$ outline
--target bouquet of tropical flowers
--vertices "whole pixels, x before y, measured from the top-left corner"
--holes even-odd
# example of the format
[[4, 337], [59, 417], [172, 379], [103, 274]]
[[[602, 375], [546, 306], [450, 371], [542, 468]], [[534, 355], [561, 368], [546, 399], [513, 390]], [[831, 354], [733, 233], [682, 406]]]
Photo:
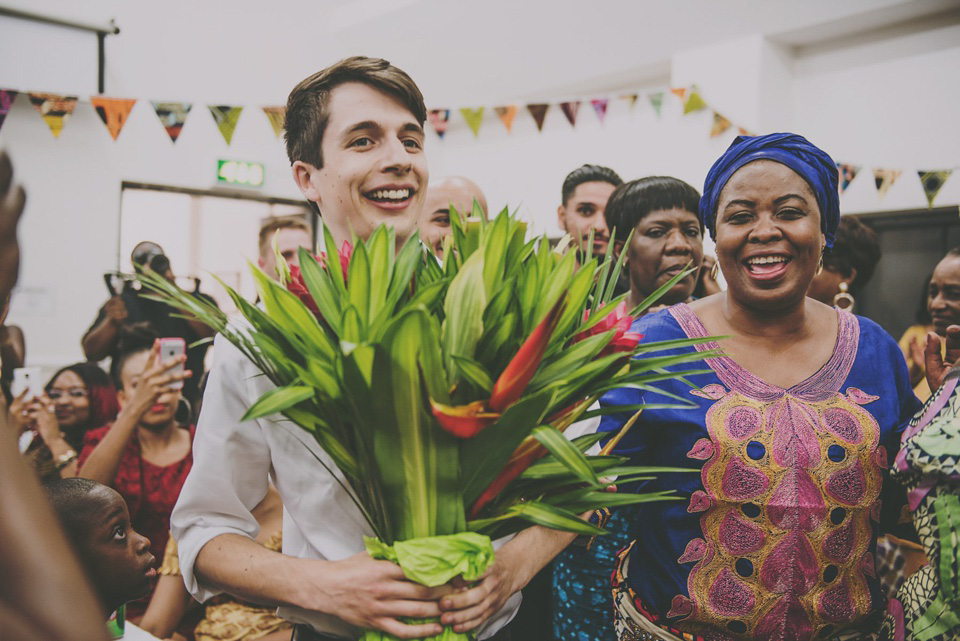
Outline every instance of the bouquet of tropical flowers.
[[[604, 533], [578, 516], [593, 509], [671, 498], [666, 494], [617, 494], [606, 491], [615, 476], [622, 483], [673, 469], [627, 467], [619, 456], [585, 454], [602, 437], [593, 433], [569, 441], [562, 432], [571, 424], [606, 411], [590, 408], [604, 391], [623, 386], [647, 388], [662, 379], [702, 372], [665, 370], [710, 354], [657, 355], [661, 351], [698, 341], [679, 341], [645, 344], [630, 329], [631, 320], [622, 298], [612, 295], [624, 260], [580, 254], [556, 252], [545, 238], [526, 239], [526, 225], [504, 209], [491, 223], [478, 219], [461, 225], [455, 212], [442, 263], [414, 236], [398, 249], [393, 230], [382, 225], [367, 240], [337, 248], [330, 232], [324, 231], [325, 254], [316, 257], [301, 248], [299, 267], [290, 268], [278, 257], [279, 282], [252, 266], [262, 305], [254, 306], [225, 286], [246, 322], [234, 323], [218, 309], [147, 273], [143, 280], [159, 296], [213, 327], [242, 351], [277, 386], [248, 409], [245, 420], [281, 414], [313, 436], [347, 479], [344, 487], [376, 536], [365, 541], [369, 554], [398, 563], [409, 579], [434, 587], [461, 575], [466, 582], [478, 579], [493, 561], [492, 540], [533, 524], [589, 535]], [[683, 276], [679, 274], [633, 312], [641, 311]], [[446, 627], [443, 640], [471, 638]], [[365, 639], [390, 638], [370, 630]], [[615, 411], [641, 412], [640, 405]]]

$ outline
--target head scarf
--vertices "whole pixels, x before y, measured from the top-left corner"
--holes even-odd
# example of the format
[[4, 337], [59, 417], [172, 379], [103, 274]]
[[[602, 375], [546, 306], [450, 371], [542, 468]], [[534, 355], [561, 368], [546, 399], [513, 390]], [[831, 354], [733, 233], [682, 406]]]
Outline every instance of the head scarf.
[[788, 133], [774, 133], [760, 136], [738, 136], [723, 155], [713, 165], [707, 175], [699, 208], [700, 219], [715, 240], [716, 236], [715, 220], [720, 193], [732, 175], [741, 167], [756, 160], [766, 159], [781, 163], [799, 174], [812, 189], [819, 207], [821, 229], [825, 236], [827, 247], [832, 247], [836, 230], [840, 220], [838, 178], [838, 170], [836, 164], [828, 154], [812, 144], [800, 135]]

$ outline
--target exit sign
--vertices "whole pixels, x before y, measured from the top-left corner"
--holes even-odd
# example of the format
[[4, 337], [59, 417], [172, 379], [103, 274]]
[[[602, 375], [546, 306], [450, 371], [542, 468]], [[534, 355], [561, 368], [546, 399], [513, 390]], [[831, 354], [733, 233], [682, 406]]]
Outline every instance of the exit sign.
[[217, 175], [218, 182], [227, 184], [254, 187], [259, 187], [263, 185], [264, 179], [264, 165], [260, 163], [248, 162], [233, 160], [218, 160]]

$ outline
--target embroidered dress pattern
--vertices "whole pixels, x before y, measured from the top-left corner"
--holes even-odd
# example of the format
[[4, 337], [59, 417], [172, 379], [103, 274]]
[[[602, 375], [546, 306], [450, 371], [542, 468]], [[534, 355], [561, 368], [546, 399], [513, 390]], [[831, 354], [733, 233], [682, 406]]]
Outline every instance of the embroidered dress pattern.
[[[670, 625], [708, 639], [765, 639], [781, 641], [830, 637], [874, 610], [866, 575], [874, 577], [874, 560], [870, 549], [880, 508], [879, 497], [887, 458], [876, 419], [862, 407], [878, 399], [854, 387], [840, 389], [855, 359], [859, 328], [854, 317], [840, 314], [837, 348], [829, 361], [813, 376], [788, 390], [767, 384], [725, 357], [707, 359], [722, 384], [711, 384], [690, 393], [715, 401], [705, 414], [708, 437], [698, 440], [686, 456], [704, 462], [701, 473], [703, 491], [694, 492], [687, 507], [689, 513], [702, 513], [700, 521], [703, 537], [690, 540], [678, 563], [694, 564], [687, 580], [689, 597], [677, 594], [667, 615]], [[676, 306], [669, 311], [689, 336], [706, 336], [706, 331], [688, 307]], [[708, 344], [697, 347], [702, 350], [717, 346]]]

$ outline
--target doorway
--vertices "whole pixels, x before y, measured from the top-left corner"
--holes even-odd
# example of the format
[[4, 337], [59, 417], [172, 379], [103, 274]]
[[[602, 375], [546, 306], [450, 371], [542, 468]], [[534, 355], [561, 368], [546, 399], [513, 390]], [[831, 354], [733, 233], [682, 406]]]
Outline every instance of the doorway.
[[140, 241], [152, 241], [160, 245], [169, 259], [179, 286], [189, 291], [199, 290], [212, 296], [223, 311], [229, 314], [237, 309], [217, 278], [234, 289], [245, 299], [252, 301], [257, 297], [248, 261], [256, 265], [258, 257], [258, 232], [265, 219], [277, 217], [302, 217], [313, 230], [314, 245], [317, 237], [316, 218], [305, 202], [234, 191], [207, 191], [159, 185], [124, 182], [122, 186], [117, 271], [128, 272], [132, 270], [129, 254]]
[[859, 220], [876, 232], [882, 252], [882, 257], [871, 280], [858, 295], [856, 312], [875, 321], [897, 340], [909, 326], [916, 324], [918, 312], [925, 307], [924, 284], [936, 265], [951, 248], [960, 246], [960, 209], [955, 206], [930, 209], [856, 215]]

